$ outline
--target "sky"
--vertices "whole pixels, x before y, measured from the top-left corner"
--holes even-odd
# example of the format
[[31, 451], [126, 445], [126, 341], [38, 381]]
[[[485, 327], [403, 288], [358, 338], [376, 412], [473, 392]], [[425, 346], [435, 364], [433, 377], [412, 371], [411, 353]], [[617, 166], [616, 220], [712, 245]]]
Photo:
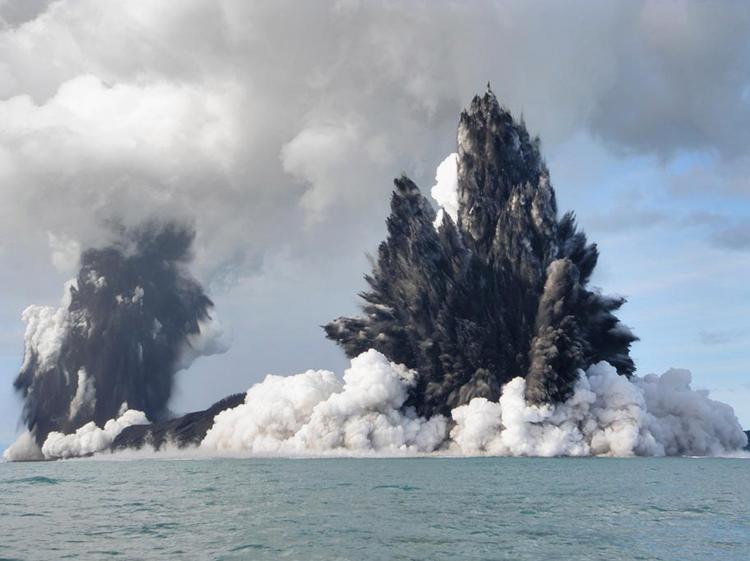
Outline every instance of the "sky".
[[750, 152], [750, 5], [741, 1], [707, 2], [395, 2], [248, 2], [244, 0], [59, 0], [0, 0], [0, 448], [14, 439], [21, 408], [11, 386], [22, 360], [24, 326], [19, 317], [28, 304], [59, 304], [64, 282], [75, 275], [78, 251], [111, 242], [115, 224], [136, 225], [150, 219], [182, 220], [197, 230], [192, 273], [204, 283], [233, 342], [228, 353], [201, 359], [181, 375], [171, 407], [176, 413], [201, 408], [230, 393], [244, 390], [270, 372], [282, 374], [323, 367], [341, 372], [346, 363], [342, 352], [324, 337], [320, 325], [337, 316], [355, 312], [368, 261], [384, 234], [392, 178], [405, 172], [428, 194], [438, 164], [456, 148], [455, 131], [461, 109], [490, 82], [499, 100], [540, 137], [561, 210], [572, 209], [602, 255], [592, 284], [629, 298], [619, 317], [642, 339], [632, 348], [639, 375], [679, 366], [693, 371], [694, 385], [733, 405], [743, 425], [750, 429]]

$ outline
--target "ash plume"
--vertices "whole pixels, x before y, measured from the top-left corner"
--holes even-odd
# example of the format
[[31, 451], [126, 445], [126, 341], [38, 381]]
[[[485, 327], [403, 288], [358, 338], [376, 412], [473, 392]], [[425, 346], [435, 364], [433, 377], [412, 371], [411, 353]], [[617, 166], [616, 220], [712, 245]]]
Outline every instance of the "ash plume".
[[[580, 370], [603, 360], [612, 364], [620, 375], [631, 376], [635, 368], [628, 349], [637, 338], [613, 314], [626, 300], [600, 294], [587, 286], [598, 258], [597, 248], [578, 230], [572, 212], [558, 219], [555, 195], [536, 138], [531, 138], [523, 123], [516, 122], [489, 89], [483, 97], [476, 96], [459, 118], [455, 181], [457, 208], [450, 204], [438, 216], [416, 185], [406, 177], [396, 179], [387, 226], [389, 236], [380, 246], [372, 273], [365, 277], [371, 289], [363, 294], [363, 317], [341, 317], [324, 326], [328, 337], [340, 344], [351, 359], [370, 348], [380, 351], [390, 360], [416, 370], [420, 376], [408, 399], [420, 415], [447, 414], [476, 397], [498, 400], [502, 386], [518, 375], [526, 378], [525, 396], [532, 404], [559, 403], [571, 396]], [[450, 193], [435, 186], [442, 200], [451, 200]]]
[[62, 307], [31, 306], [23, 312], [26, 328], [24, 362], [14, 384], [24, 399], [23, 419], [31, 435], [40, 447], [50, 433], [70, 433], [90, 423], [100, 426], [121, 415], [129, 408], [141, 412], [153, 422], [168, 417], [167, 405], [174, 386], [176, 372], [201, 354], [211, 354], [223, 350], [218, 342], [219, 326], [211, 317], [212, 302], [187, 269], [194, 232], [185, 226], [170, 224], [149, 224], [137, 230], [124, 232], [121, 241], [109, 247], [86, 250], [81, 256], [78, 277], [68, 284]]

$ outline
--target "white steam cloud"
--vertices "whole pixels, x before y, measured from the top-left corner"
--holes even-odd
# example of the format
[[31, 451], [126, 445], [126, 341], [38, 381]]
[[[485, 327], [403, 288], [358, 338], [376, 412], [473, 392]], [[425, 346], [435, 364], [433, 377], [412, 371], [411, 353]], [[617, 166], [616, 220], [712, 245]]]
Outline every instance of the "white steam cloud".
[[442, 213], [445, 212], [451, 217], [454, 222], [457, 222], [458, 212], [458, 179], [457, 175], [458, 153], [450, 153], [437, 167], [435, 180], [436, 184], [432, 187], [430, 192], [432, 197], [440, 206], [440, 210], [435, 220], [436, 229], [441, 224], [443, 218]]
[[370, 350], [352, 360], [350, 368], [346, 370], [342, 382], [330, 371], [310, 371], [290, 377], [270, 376], [249, 390], [244, 404], [217, 415], [201, 446], [218, 451], [248, 452], [258, 454], [316, 454], [329, 452], [352, 453], [382, 452], [390, 454], [401, 452], [427, 452], [435, 450], [443, 440], [446, 432], [446, 418], [437, 417], [427, 420], [416, 415], [412, 409], [402, 407], [408, 396], [408, 389], [414, 382], [414, 373], [402, 366], [391, 363], [380, 353]]
[[386, 454], [437, 452], [464, 455], [543, 456], [607, 456], [721, 455], [741, 449], [748, 443], [731, 406], [709, 399], [707, 392], [691, 389], [690, 371], [673, 369], [663, 374], [629, 380], [604, 361], [581, 373], [573, 395], [565, 402], [555, 406], [529, 406], [524, 398], [525, 380], [516, 378], [506, 385], [498, 403], [479, 398], [452, 411], [453, 427], [448, 435], [448, 421], [440, 415], [427, 420], [402, 407], [416, 374], [387, 360], [383, 355], [371, 349], [354, 359], [341, 382], [329, 371], [311, 371], [290, 377], [270, 376], [249, 390], [244, 404], [220, 413], [200, 446], [215, 451], [269, 455], [338, 453], [343, 454], [382, 453]]
[[643, 378], [634, 377], [630, 380], [617, 374], [616, 370], [606, 362], [601, 362], [581, 373], [573, 394], [567, 401], [555, 406], [536, 406], [527, 404], [524, 398], [525, 382], [522, 378], [515, 378], [505, 386], [497, 404], [480, 397], [451, 412], [456, 424], [451, 433], [451, 446], [460, 453], [523, 456], [585, 456], [589, 455], [632, 456], [696, 455], [705, 456], [726, 454], [744, 447], [747, 441], [732, 408], [725, 404], [709, 399], [707, 392], [690, 389], [691, 375], [687, 370], [672, 369], [660, 376], [651, 374]]
[[[181, 350], [177, 363], [177, 369], [188, 369], [196, 359], [202, 356], [209, 356], [226, 352], [231, 346], [232, 341], [231, 334], [226, 331], [216, 311], [212, 309], [210, 317], [204, 320], [198, 321], [198, 333], [188, 334], [186, 343]], [[158, 332], [161, 327], [157, 320], [153, 331]]]
[[57, 359], [69, 324], [68, 310], [65, 306], [59, 307], [31, 305], [22, 312], [22, 319], [26, 324], [24, 361], [21, 369], [27, 368], [32, 360], [36, 359], [39, 364], [39, 370], [44, 370], [52, 366]]
[[3, 458], [8, 461], [35, 461], [45, 459], [36, 441], [34, 436], [30, 431], [26, 430], [16, 440], [16, 441], [3, 452]]
[[69, 418], [74, 419], [83, 406], [93, 406], [96, 398], [96, 391], [94, 378], [87, 376], [86, 370], [83, 367], [78, 370], [76, 392], [73, 399], [70, 404], [69, 413]]
[[[499, 456], [718, 456], [736, 453], [748, 443], [731, 406], [710, 399], [707, 391], [691, 389], [691, 372], [674, 368], [663, 374], [627, 379], [604, 361], [581, 373], [572, 396], [560, 405], [530, 406], [524, 398], [525, 380], [517, 377], [506, 385], [498, 403], [479, 397], [451, 411], [452, 422], [440, 415], [428, 419], [418, 416], [411, 407], [403, 407], [417, 375], [372, 349], [353, 359], [341, 380], [331, 371], [313, 370], [290, 376], [270, 375], [249, 389], [243, 404], [219, 413], [198, 449], [186, 454], [209, 455], [310, 456], [328, 455], [347, 456], [378, 455], [382, 456], [436, 454], [458, 456], [494, 455]], [[6, 452], [6, 460], [81, 457], [108, 449], [117, 435], [127, 426], [149, 422], [141, 412], [130, 410], [117, 419], [108, 421], [102, 430], [91, 422], [70, 435], [51, 433], [39, 452], [32, 439], [23, 437]]]
[[115, 438], [127, 427], [132, 425], [149, 424], [148, 420], [143, 412], [131, 409], [126, 411], [119, 418], [108, 420], [103, 428], [98, 428], [94, 422], [90, 422], [78, 429], [75, 433], [66, 435], [58, 432], [51, 432], [47, 437], [41, 449], [44, 459], [60, 459], [85, 456], [108, 449]]

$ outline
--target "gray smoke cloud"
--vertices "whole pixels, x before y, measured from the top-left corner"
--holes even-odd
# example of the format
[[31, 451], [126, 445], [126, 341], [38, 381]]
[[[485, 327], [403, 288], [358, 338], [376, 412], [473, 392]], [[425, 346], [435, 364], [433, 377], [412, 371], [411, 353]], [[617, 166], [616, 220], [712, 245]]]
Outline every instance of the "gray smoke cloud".
[[0, 0], [0, 23], [4, 28], [16, 26], [34, 19], [48, 7], [52, 0]]
[[[525, 115], [531, 129], [552, 145], [581, 129], [624, 151], [668, 155], [679, 149], [709, 147], [731, 160], [747, 145], [750, 115], [744, 78], [748, 73], [747, 29], [750, 8], [738, 1], [716, 10], [703, 3], [616, 2], [584, 7], [532, 2], [391, 2], [383, 5], [357, 2], [255, 4], [237, 0], [125, 3], [108, 0], [70, 0], [36, 5], [0, 36], [3, 69], [0, 73], [1, 233], [43, 244], [48, 231], [86, 246], [106, 232], [99, 217], [136, 225], [143, 214], [197, 221], [196, 262], [200, 274], [236, 274], [237, 268], [257, 266], [260, 251], [280, 251], [304, 231], [311, 242], [293, 250], [303, 252], [326, 240], [352, 252], [379, 228], [377, 219], [346, 218], [339, 210], [383, 209], [383, 186], [394, 169], [406, 169], [419, 182], [428, 179], [435, 162], [449, 150], [447, 140], [456, 113], [488, 79], [509, 108]], [[327, 218], [336, 216], [357, 235], [337, 237]], [[5, 14], [27, 3], [5, 2]]]
[[169, 224], [145, 226], [134, 231], [123, 231], [120, 244], [84, 251], [80, 259], [80, 270], [76, 279], [67, 285], [62, 307], [29, 306], [23, 314], [26, 324], [24, 362], [14, 384], [24, 399], [24, 423], [40, 447], [51, 432], [70, 433], [90, 422], [102, 426], [131, 407], [155, 422], [168, 416], [167, 405], [174, 386], [176, 372], [190, 364], [197, 356], [223, 351], [220, 325], [212, 316], [212, 303], [186, 269], [194, 234], [189, 228]]

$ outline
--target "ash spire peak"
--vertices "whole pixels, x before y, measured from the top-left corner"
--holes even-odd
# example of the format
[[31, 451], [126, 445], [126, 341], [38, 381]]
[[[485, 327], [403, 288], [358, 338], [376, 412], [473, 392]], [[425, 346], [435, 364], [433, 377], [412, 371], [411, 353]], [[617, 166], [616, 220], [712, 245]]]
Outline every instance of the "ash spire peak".
[[443, 214], [436, 231], [434, 212], [415, 184], [404, 177], [397, 181], [398, 192], [392, 200], [387, 240], [381, 244], [373, 273], [366, 278], [372, 290], [364, 294], [363, 317], [339, 318], [325, 327], [328, 337], [340, 343], [351, 358], [372, 347], [392, 360], [417, 370], [420, 379], [411, 391], [411, 402], [420, 414], [445, 413], [477, 396], [497, 400], [504, 384], [517, 375], [527, 376], [527, 398], [534, 403], [562, 402], [570, 395], [579, 370], [605, 359], [626, 376], [635, 370], [628, 351], [636, 336], [614, 328], [619, 323], [614, 314], [624, 300], [608, 298], [586, 288], [599, 252], [576, 227], [570, 214], [558, 220], [556, 198], [535, 137], [531, 137], [522, 121], [517, 121], [498, 101], [489, 85], [483, 96], [476, 96], [461, 114], [458, 126], [458, 150], [451, 185], [455, 185], [456, 221]]

